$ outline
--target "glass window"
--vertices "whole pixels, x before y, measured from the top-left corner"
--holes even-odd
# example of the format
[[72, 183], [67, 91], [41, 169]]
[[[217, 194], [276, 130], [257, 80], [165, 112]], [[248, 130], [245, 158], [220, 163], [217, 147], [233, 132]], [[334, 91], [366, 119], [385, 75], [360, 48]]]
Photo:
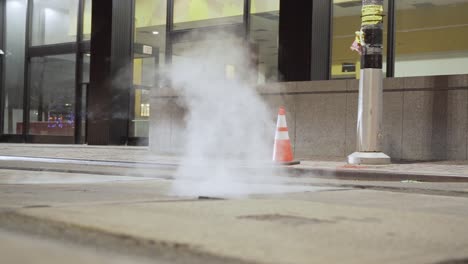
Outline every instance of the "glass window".
[[90, 40], [91, 38], [91, 26], [92, 6], [92, 0], [85, 0], [84, 3], [83, 25], [83, 40]]
[[25, 40], [26, 16], [26, 12], [27, 0], [6, 0], [6, 16], [5, 37], [6, 37], [4, 54], [4, 66], [5, 72], [4, 76], [5, 80], [4, 85], [4, 121], [3, 128], [5, 134], [20, 134], [23, 121], [23, 100], [24, 84]]
[[148, 125], [150, 103], [149, 96], [151, 89], [159, 85], [158, 73], [164, 66], [165, 62], [166, 40], [166, 22], [167, 0], [135, 0], [135, 29], [134, 52], [134, 69], [133, 73], [134, 93], [134, 106], [133, 116], [130, 129], [130, 137], [148, 137], [149, 131], [149, 123]]
[[397, 10], [396, 15], [396, 41], [395, 76], [399, 77], [408, 76], [422, 76], [456, 74], [468, 74], [468, 0], [447, 0], [410, 1], [396, 0], [396, 6]]
[[[333, 0], [333, 27], [332, 50], [332, 56], [331, 75], [333, 79], [344, 78], [358, 78], [360, 70], [360, 57], [358, 53], [349, 49], [355, 39], [355, 32], [360, 30], [361, 24], [361, 13], [362, 1], [353, 1]], [[384, 11], [385, 15], [384, 20], [384, 31], [383, 42], [384, 46], [383, 55], [383, 71], [386, 72], [387, 32], [388, 1], [384, 0]]]
[[278, 81], [278, 42], [279, 20], [279, 0], [252, 0], [251, 5], [251, 9], [250, 34], [251, 40], [254, 44], [254, 49], [257, 55], [258, 69], [258, 83], [263, 83], [271, 81]]
[[89, 83], [90, 81], [90, 53], [86, 53], [84, 54], [83, 55], [83, 72], [82, 83]]
[[31, 71], [30, 82], [31, 95], [30, 96], [30, 127], [29, 134], [36, 135], [74, 136], [75, 100], [75, 54], [64, 55], [40, 57], [31, 58], [30, 71]]
[[85, 142], [86, 138], [86, 128], [87, 108], [88, 100], [87, 96], [88, 92], [90, 79], [89, 80], [90, 74], [90, 55], [91, 54], [87, 53], [82, 55], [83, 57], [83, 72], [81, 88], [82, 90], [81, 111], [80, 116], [81, 114], [81, 128], [82, 142]]
[[210, 26], [231, 24], [238, 23], [242, 23], [243, 21], [244, 0], [174, 0], [174, 29], [183, 29], [205, 27]]
[[77, 19], [78, 0], [34, 0], [33, 4], [32, 45], [43, 45], [67, 42], [72, 42], [76, 41]]

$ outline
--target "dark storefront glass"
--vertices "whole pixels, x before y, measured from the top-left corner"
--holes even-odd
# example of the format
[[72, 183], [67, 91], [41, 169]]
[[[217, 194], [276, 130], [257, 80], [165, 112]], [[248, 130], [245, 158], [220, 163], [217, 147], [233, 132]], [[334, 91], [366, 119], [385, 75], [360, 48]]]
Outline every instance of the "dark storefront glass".
[[190, 29], [211, 26], [215, 26], [241, 23], [243, 22], [244, 0], [174, 0], [174, 29], [178, 30], [181, 29]]
[[414, 76], [447, 75], [450, 74], [468, 74], [468, 0], [450, 1], [442, 1], [438, 0], [426, 1], [419, 3], [414, 3], [414, 1], [396, 0], [396, 44], [395, 77]]
[[34, 0], [33, 5], [32, 34], [32, 46], [54, 44], [66, 42], [72, 42], [76, 41], [77, 20], [78, 0]]
[[74, 136], [75, 100], [75, 61], [76, 57], [73, 53], [69, 55], [61, 55], [32, 58], [30, 65], [31, 76], [30, 83], [31, 94], [30, 99], [30, 125], [29, 134], [34, 135]]
[[251, 4], [250, 35], [251, 40], [254, 44], [254, 48], [257, 55], [258, 71], [258, 83], [264, 83], [278, 80], [278, 47], [279, 13], [279, 0], [252, 0]]
[[5, 80], [4, 85], [4, 125], [3, 123], [4, 134], [19, 134], [22, 132], [17, 128], [22, 126], [23, 120], [23, 99], [24, 85], [25, 41], [26, 19], [26, 14], [27, 0], [6, 0], [5, 36], [4, 65], [5, 74], [4, 75]]
[[[361, 24], [361, 1], [353, 1], [333, 0], [333, 20], [332, 51], [332, 56], [331, 75], [333, 79], [346, 78], [358, 78], [360, 70], [360, 57], [358, 53], [354, 51], [351, 51], [350, 47], [355, 39], [355, 32], [360, 30]], [[383, 71], [386, 71], [387, 36], [387, 30], [388, 0], [384, 0], [384, 11], [385, 15], [384, 20], [384, 36], [383, 41], [384, 45], [383, 58]]]

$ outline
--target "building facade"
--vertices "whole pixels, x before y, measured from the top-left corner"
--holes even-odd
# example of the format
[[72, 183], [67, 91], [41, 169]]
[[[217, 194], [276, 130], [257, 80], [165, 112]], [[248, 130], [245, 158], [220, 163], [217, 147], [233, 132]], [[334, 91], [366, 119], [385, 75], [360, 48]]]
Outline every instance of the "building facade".
[[[183, 51], [204, 39], [198, 36], [218, 31], [226, 32], [246, 40], [255, 56], [259, 88], [266, 96], [278, 82], [283, 83], [298, 107], [308, 95], [294, 94], [296, 87], [307, 85], [309, 94], [324, 92], [328, 86], [338, 88], [330, 95], [337, 95], [341, 90], [346, 98], [359, 75], [360, 63], [358, 54], [349, 49], [360, 26], [361, 0], [302, 0], [298, 1], [260, 0], [2, 0], [0, 8], [1, 89], [0, 142], [57, 143], [69, 143], [97, 145], [146, 145], [153, 136], [159, 142], [157, 131], [150, 133], [150, 121], [156, 110], [164, 111], [150, 95], [164, 83], [159, 73], [168, 65], [183, 60]], [[425, 94], [445, 89], [466, 95], [468, 84], [448, 84], [439, 80], [465, 79], [468, 71], [468, 0], [385, 0], [384, 71], [392, 96], [405, 89], [409, 92]], [[344, 141], [344, 150], [309, 152], [298, 149], [300, 156], [324, 155], [340, 156], [352, 151], [352, 143]], [[406, 155], [402, 149], [389, 151], [404, 159], [433, 159], [450, 157]], [[394, 104], [401, 103], [401, 112], [405, 112], [403, 96], [392, 99]], [[440, 103], [442, 107], [458, 107], [448, 101]], [[426, 111], [450, 113], [430, 106]], [[349, 136], [345, 133], [336, 137], [340, 143]], [[395, 139], [401, 146], [405, 145], [403, 131], [400, 139]], [[411, 80], [418, 80], [423, 84], [410, 87]], [[435, 80], [436, 86], [429, 84], [427, 80]], [[447, 140], [437, 141], [442, 145], [447, 145]], [[437, 94], [430, 100], [443, 98]], [[425, 123], [421, 129], [430, 130]], [[300, 122], [308, 123], [305, 116]], [[445, 117], [434, 115], [442, 121]], [[329, 142], [324, 138], [319, 142]], [[390, 129], [396, 126], [391, 122]]]

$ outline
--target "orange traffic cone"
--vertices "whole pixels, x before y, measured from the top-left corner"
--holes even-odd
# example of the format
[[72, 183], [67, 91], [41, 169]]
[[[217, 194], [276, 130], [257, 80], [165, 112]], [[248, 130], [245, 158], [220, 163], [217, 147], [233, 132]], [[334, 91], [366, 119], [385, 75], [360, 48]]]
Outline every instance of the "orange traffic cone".
[[286, 112], [284, 107], [280, 107], [278, 113], [277, 126], [275, 136], [275, 140], [273, 154], [273, 161], [285, 165], [290, 165], [299, 164], [299, 161], [294, 161], [293, 156], [291, 144], [288, 131], [286, 120]]

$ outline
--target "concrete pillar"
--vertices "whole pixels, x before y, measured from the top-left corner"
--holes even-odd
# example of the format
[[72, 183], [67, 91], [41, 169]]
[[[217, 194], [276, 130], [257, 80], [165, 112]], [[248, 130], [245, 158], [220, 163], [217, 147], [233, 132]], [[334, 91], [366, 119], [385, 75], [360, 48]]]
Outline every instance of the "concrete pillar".
[[88, 91], [88, 116], [87, 137], [89, 145], [122, 145], [127, 143], [129, 126], [131, 92], [133, 92], [132, 81], [133, 66], [132, 62], [133, 44], [132, 40], [133, 32], [133, 1], [109, 0], [92, 1], [92, 24], [90, 76], [90, 87]]
[[331, 19], [332, 1], [328, 0], [296, 0], [294, 1], [280, 1], [280, 6], [281, 14], [279, 20], [279, 37], [278, 68], [282, 81], [298, 81], [321, 80], [328, 80], [330, 75], [329, 65], [331, 48], [329, 42], [331, 31]]

